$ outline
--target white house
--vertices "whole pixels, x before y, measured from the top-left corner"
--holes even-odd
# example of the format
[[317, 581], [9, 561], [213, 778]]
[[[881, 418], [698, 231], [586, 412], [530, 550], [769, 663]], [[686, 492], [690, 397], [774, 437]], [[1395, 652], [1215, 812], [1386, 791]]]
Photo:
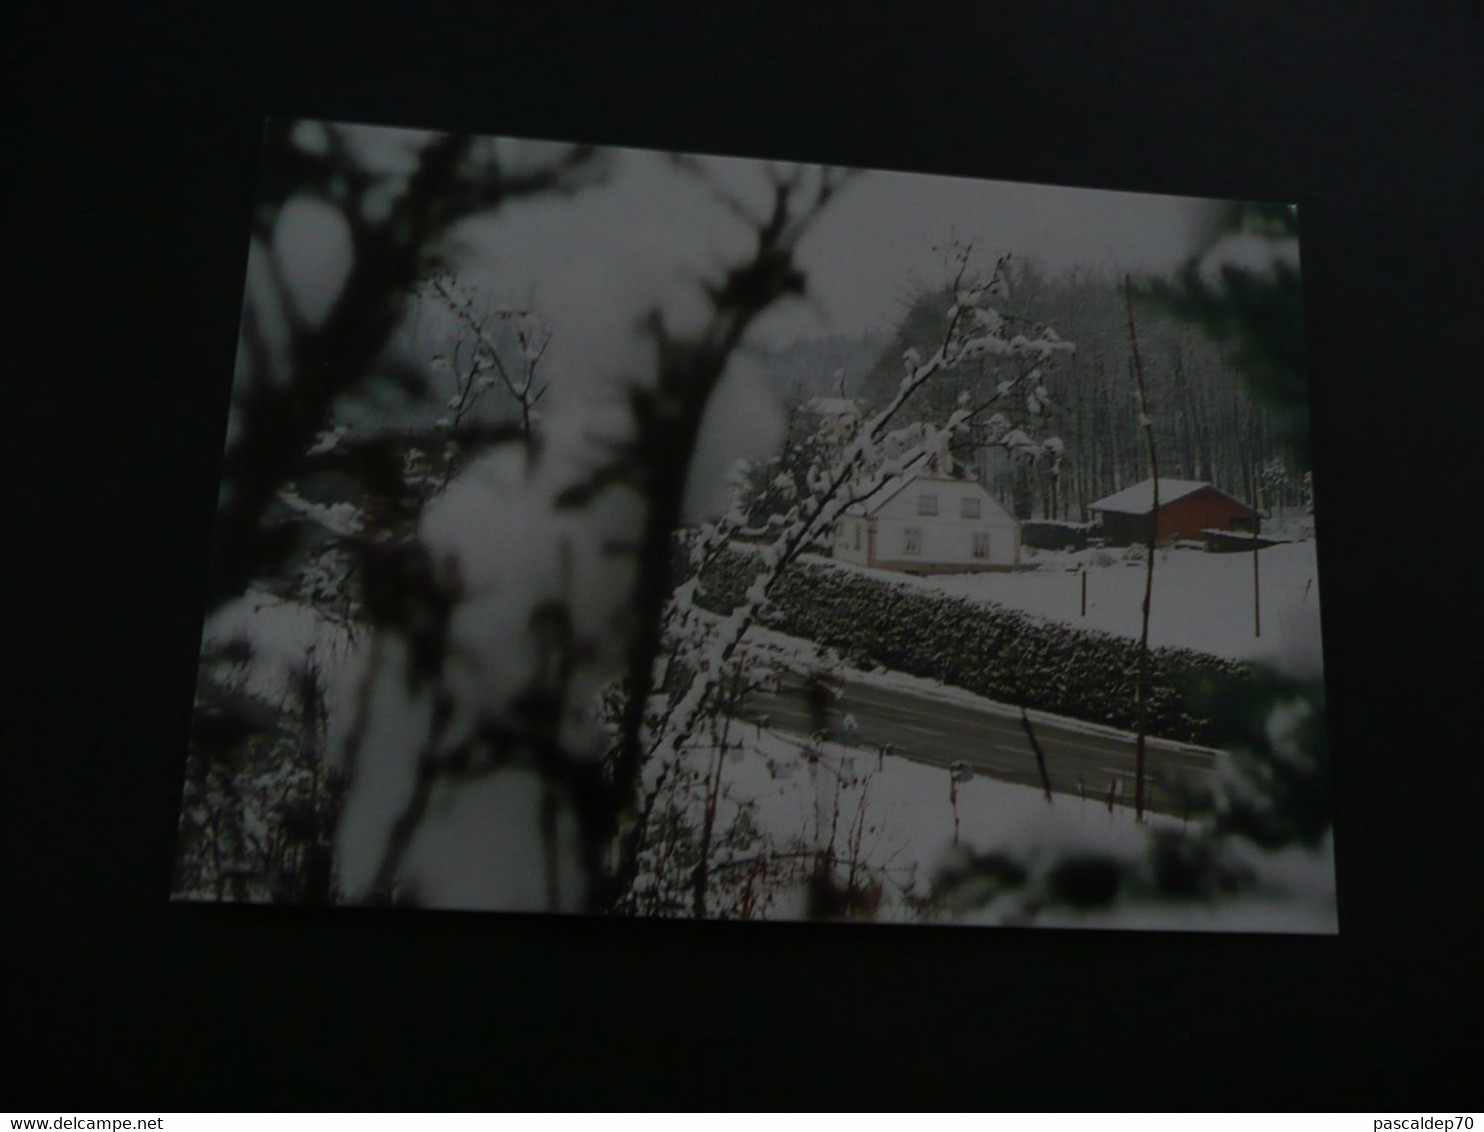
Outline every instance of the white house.
[[1011, 569], [1019, 563], [1020, 539], [1019, 524], [978, 481], [937, 473], [935, 461], [928, 469], [891, 478], [871, 499], [847, 508], [836, 525], [832, 555], [841, 561], [913, 574], [960, 573]]

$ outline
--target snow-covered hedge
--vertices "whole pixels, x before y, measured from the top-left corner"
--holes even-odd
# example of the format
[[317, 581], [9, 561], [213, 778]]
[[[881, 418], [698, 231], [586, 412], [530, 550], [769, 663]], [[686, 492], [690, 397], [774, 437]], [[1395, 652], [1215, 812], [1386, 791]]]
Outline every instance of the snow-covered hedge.
[[[770, 628], [832, 647], [858, 667], [878, 666], [940, 681], [1001, 701], [1132, 730], [1136, 725], [1137, 644], [1122, 637], [1061, 626], [997, 606], [945, 596], [817, 564], [795, 562], [774, 585], [762, 619]], [[1197, 690], [1217, 680], [1241, 680], [1251, 675], [1247, 665], [1182, 649], [1153, 649], [1150, 655], [1149, 733], [1176, 740], [1212, 744], [1220, 742], [1211, 721], [1193, 712], [1191, 702]], [[718, 613], [727, 613], [739, 603], [762, 564], [754, 554], [729, 550], [716, 558], [705, 572], [697, 602]]]

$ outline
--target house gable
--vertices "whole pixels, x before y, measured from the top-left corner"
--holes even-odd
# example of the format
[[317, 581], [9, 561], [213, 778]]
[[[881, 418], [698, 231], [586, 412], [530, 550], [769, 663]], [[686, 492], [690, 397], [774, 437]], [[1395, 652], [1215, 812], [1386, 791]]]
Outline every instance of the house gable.
[[[864, 504], [847, 509], [847, 514], [903, 519], [916, 517], [961, 520], [959, 501], [966, 497], [980, 500], [980, 520], [992, 522], [998, 519], [1014, 522], [1013, 517], [978, 480], [928, 476], [924, 474], [913, 474], [888, 482], [887, 486]], [[921, 515], [916, 497], [921, 494], [937, 495], [941, 501], [937, 516]]]
[[1012, 569], [1019, 563], [1020, 537], [1019, 524], [977, 480], [919, 474], [900, 477], [866, 503], [847, 510], [837, 524], [833, 550], [837, 558], [879, 568], [920, 574]]

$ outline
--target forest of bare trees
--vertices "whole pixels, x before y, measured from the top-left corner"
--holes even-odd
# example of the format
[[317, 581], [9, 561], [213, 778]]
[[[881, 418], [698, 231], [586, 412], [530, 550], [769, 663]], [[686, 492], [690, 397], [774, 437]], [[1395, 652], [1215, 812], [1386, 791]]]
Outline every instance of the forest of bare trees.
[[[1113, 273], [1079, 268], [1051, 276], [1031, 262], [1014, 261], [1005, 308], [1007, 319], [1025, 328], [1048, 325], [1078, 346], [1075, 353], [1036, 378], [1047, 394], [1035, 403], [1010, 404], [960, 447], [966, 464], [988, 459], [1003, 503], [1013, 504], [1018, 517], [1086, 522], [1088, 504], [1150, 476], [1130, 356], [1120, 277]], [[1140, 309], [1150, 408], [1163, 477], [1205, 481], [1277, 518], [1310, 505], [1295, 413], [1256, 402], [1230, 347], [1215, 341], [1198, 326], [1149, 302]], [[942, 293], [928, 290], [909, 303], [892, 342], [861, 382], [860, 395], [872, 401], [894, 386], [900, 352], [931, 339], [946, 307]], [[917, 420], [943, 414], [964, 391], [975, 402], [1009, 378], [1022, 378], [1021, 363], [991, 357], [963, 371], [912, 408]], [[1051, 434], [1062, 440], [1053, 460], [995, 445], [1016, 432]]]

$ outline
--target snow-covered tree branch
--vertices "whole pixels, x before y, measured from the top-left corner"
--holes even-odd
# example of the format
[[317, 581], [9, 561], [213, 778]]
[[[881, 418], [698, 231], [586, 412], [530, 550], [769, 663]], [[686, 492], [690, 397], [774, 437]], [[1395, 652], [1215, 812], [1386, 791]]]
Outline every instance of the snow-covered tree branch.
[[[965, 283], [972, 248], [960, 249], [946, 331], [937, 349], [925, 360], [914, 350], [902, 359], [905, 370], [895, 397], [861, 425], [853, 439], [808, 469], [805, 488], [789, 490], [798, 499], [782, 516], [773, 542], [756, 552], [762, 568], [749, 587], [742, 602], [718, 621], [699, 612], [695, 604], [707, 563], [743, 530], [747, 520], [737, 503], [719, 521], [702, 525], [688, 547], [695, 573], [673, 592], [666, 607], [664, 625], [675, 647], [668, 662], [673, 669], [690, 675], [687, 683], [674, 693], [654, 719], [648, 742], [650, 784], [641, 813], [636, 840], [642, 841], [649, 817], [674, 768], [701, 727], [723, 709], [719, 693], [743, 680], [746, 658], [736, 659], [742, 640], [763, 614], [770, 592], [787, 569], [820, 533], [829, 531], [849, 507], [865, 502], [895, 478], [947, 451], [948, 440], [1001, 399], [1021, 393], [1024, 382], [1007, 382], [980, 407], [956, 409], [941, 428], [890, 429], [903, 406], [934, 377], [988, 354], [1036, 357], [1042, 361], [1073, 348], [1049, 329], [1034, 338], [1005, 334], [1006, 323], [988, 303], [1002, 290], [1003, 260], [987, 280]], [[1027, 381], [1039, 376], [1036, 369], [1026, 374]]]
[[414, 135], [385, 142], [354, 130], [322, 124], [273, 121], [266, 130], [263, 163], [266, 174], [256, 212], [236, 393], [229, 423], [218, 523], [216, 599], [219, 604], [242, 592], [254, 577], [273, 572], [290, 551], [283, 538], [262, 524], [264, 511], [327, 426], [337, 400], [379, 378], [415, 390], [426, 382], [422, 373], [385, 356], [410, 289], [438, 256], [450, 231], [462, 221], [498, 210], [513, 200], [574, 192], [590, 182], [596, 166], [592, 149], [575, 146], [547, 165], [508, 169], [496, 146], [456, 135]]

